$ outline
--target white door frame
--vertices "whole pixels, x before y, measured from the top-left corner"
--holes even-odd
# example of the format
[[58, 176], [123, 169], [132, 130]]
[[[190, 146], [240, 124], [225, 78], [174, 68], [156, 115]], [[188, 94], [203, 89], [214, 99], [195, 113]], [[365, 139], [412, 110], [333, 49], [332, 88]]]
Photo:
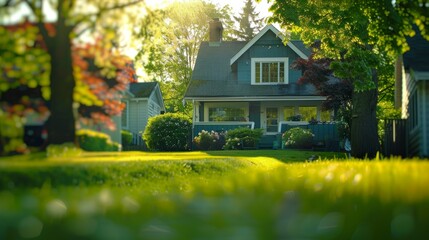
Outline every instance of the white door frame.
[[281, 119], [281, 112], [280, 110], [281, 106], [277, 104], [261, 104], [261, 127], [264, 131], [264, 134], [267, 135], [274, 135], [278, 133], [277, 131], [275, 132], [267, 132], [267, 108], [276, 108], [277, 110], [277, 123], [279, 123]]

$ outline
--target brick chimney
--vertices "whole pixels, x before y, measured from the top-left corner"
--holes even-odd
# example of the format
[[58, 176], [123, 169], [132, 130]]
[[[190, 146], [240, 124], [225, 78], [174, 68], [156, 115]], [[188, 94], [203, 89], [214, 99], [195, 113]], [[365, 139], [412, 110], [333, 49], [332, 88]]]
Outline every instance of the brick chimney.
[[219, 45], [222, 40], [223, 29], [222, 22], [218, 19], [220, 18], [213, 18], [211, 22], [210, 20], [209, 27], [209, 42], [214, 45]]

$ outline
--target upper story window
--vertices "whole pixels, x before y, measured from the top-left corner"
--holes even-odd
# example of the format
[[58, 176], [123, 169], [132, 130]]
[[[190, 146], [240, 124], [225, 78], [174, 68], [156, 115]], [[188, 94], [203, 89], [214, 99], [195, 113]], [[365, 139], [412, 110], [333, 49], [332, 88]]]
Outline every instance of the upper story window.
[[251, 61], [252, 66], [251, 71], [252, 84], [283, 84], [288, 83], [288, 78], [287, 80], [288, 72], [288, 58], [252, 58]]

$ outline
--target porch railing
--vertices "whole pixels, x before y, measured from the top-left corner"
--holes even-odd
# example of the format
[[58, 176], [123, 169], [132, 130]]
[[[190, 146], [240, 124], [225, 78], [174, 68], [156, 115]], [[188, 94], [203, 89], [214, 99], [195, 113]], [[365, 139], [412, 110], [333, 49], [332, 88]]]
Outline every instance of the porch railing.
[[279, 124], [279, 133], [283, 133], [288, 130], [292, 128], [298, 127], [311, 130], [314, 135], [314, 142], [319, 144], [323, 144], [324, 148], [331, 151], [340, 151], [340, 141], [343, 139], [339, 139], [338, 129], [338, 125], [334, 122], [330, 123], [324, 123], [310, 124], [307, 122], [285, 121], [281, 121]]

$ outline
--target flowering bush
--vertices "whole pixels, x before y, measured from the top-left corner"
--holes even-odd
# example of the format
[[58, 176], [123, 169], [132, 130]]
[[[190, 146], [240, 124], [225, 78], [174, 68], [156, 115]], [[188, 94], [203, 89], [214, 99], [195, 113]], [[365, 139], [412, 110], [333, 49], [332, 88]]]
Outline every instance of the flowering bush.
[[146, 143], [147, 147], [151, 150], [164, 151], [180, 151], [189, 150], [191, 145], [191, 139], [192, 123], [190, 119], [186, 116], [182, 114], [176, 113], [168, 113], [156, 116], [150, 118], [143, 134], [143, 139]]
[[263, 131], [262, 129], [261, 129], [239, 128], [228, 131], [226, 137], [226, 142], [224, 148], [224, 149], [228, 150], [241, 149], [244, 147], [247, 147], [252, 148], [256, 147], [261, 137], [262, 137]]
[[223, 147], [225, 143], [225, 133], [223, 132], [217, 133], [219, 132], [212, 131], [210, 132], [203, 130], [197, 135], [199, 136], [194, 137], [193, 141], [194, 145], [197, 149], [204, 150], [221, 150]]
[[285, 146], [291, 148], [302, 148], [306, 149], [312, 147], [314, 134], [309, 129], [305, 129], [297, 127], [290, 129], [283, 134], [282, 138], [285, 143]]

